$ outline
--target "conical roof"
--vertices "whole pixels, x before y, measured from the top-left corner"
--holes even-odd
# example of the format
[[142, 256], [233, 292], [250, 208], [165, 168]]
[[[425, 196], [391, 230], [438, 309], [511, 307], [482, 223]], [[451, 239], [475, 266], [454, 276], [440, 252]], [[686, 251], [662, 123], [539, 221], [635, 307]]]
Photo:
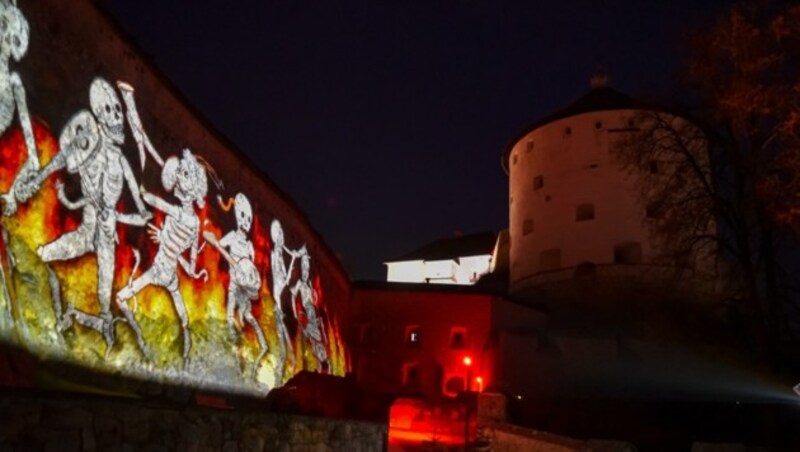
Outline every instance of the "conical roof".
[[565, 107], [539, 120], [527, 128], [509, 144], [503, 155], [502, 163], [504, 170], [508, 173], [508, 158], [513, 147], [520, 139], [536, 129], [561, 119], [586, 113], [598, 111], [623, 110], [632, 109], [664, 110], [664, 108], [653, 105], [629, 96], [608, 86], [604, 80], [592, 79], [592, 88], [587, 94]]

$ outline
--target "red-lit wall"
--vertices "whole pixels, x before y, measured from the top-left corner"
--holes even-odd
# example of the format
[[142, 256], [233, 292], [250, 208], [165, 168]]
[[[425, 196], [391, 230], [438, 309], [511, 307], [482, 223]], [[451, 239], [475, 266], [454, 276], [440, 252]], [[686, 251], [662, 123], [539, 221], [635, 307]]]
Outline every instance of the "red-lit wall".
[[[474, 390], [480, 389], [475, 379], [482, 377], [484, 388], [491, 382], [492, 356], [490, 339], [492, 327], [492, 304], [496, 297], [489, 294], [433, 289], [422, 289], [415, 285], [387, 285], [373, 287], [355, 286], [352, 292], [350, 342], [354, 359], [354, 369], [358, 383], [367, 392], [386, 394], [418, 393], [427, 396], [433, 396], [443, 391], [445, 382], [452, 377], [466, 378], [468, 370], [462, 360], [468, 355], [472, 361], [469, 371]], [[404, 386], [404, 366], [419, 362], [419, 388]], [[464, 348], [452, 348], [451, 343], [453, 328], [465, 330]], [[408, 344], [407, 329], [413, 326], [420, 327], [420, 341], [418, 346]]]

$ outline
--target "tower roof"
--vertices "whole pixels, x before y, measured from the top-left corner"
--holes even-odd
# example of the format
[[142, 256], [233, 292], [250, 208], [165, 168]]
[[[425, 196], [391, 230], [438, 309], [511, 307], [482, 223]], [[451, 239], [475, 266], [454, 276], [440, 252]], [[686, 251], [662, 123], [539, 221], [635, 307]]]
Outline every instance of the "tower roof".
[[653, 105], [629, 96], [608, 86], [606, 76], [594, 76], [591, 82], [591, 91], [567, 106], [539, 120], [527, 128], [510, 143], [504, 153], [502, 163], [504, 170], [508, 173], [508, 158], [513, 147], [522, 137], [543, 126], [561, 119], [589, 112], [633, 109], [664, 110], [664, 108]]

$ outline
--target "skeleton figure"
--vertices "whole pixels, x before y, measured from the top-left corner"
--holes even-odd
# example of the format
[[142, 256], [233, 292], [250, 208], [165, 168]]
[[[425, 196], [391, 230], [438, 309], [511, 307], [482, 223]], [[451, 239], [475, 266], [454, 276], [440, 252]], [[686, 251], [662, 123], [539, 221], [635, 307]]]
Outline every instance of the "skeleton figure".
[[[282, 306], [282, 293], [288, 285], [296, 258], [301, 256], [298, 252], [290, 250], [284, 246], [284, 234], [280, 222], [275, 218], [271, 224], [270, 234], [273, 242], [273, 247], [271, 253], [272, 287], [272, 293], [274, 301], [274, 315], [279, 341], [279, 345], [275, 375], [275, 386], [281, 385], [283, 381], [284, 367], [288, 357], [291, 362], [290, 367], [294, 368], [294, 356], [293, 347], [288, 332], [284, 323], [284, 316]], [[287, 268], [284, 258], [284, 253], [290, 254], [291, 259]]]
[[[186, 363], [191, 347], [187, 310], [179, 290], [177, 270], [179, 264], [191, 278], [207, 280], [208, 275], [206, 270], [196, 271], [197, 257], [199, 251], [200, 221], [194, 210], [194, 203], [200, 208], [204, 207], [207, 190], [207, 177], [203, 167], [189, 150], [185, 149], [181, 158], [173, 156], [165, 162], [161, 177], [163, 187], [178, 198], [180, 205], [174, 205], [148, 192], [143, 193], [144, 202], [165, 213], [166, 217], [161, 229], [148, 223], [151, 238], [159, 247], [151, 267], [117, 294], [116, 301], [126, 320], [134, 331], [139, 342], [143, 342], [141, 329], [127, 305], [127, 300], [133, 297], [147, 286], [153, 285], [163, 287], [169, 292], [181, 326], [183, 339], [183, 358]], [[191, 252], [188, 262], [183, 255], [187, 251]]]
[[29, 28], [26, 20], [22, 13], [16, 5], [16, 0], [12, 3], [8, 0], [0, 0], [0, 134], [6, 131], [14, 118], [14, 112], [16, 111], [22, 131], [28, 156], [24, 164], [8, 193], [0, 195], [3, 202], [3, 215], [12, 215], [16, 210], [18, 201], [23, 201], [28, 199], [32, 193], [19, 190], [19, 181], [32, 177], [39, 168], [39, 162], [33, 132], [26, 101], [26, 93], [20, 77], [17, 73], [10, 70], [9, 64], [11, 59], [18, 61], [24, 56], [27, 50], [29, 37]]
[[310, 257], [304, 245], [299, 251], [301, 258], [301, 273], [300, 278], [295, 285], [290, 289], [292, 296], [292, 306], [295, 319], [299, 320], [295, 299], [299, 292], [304, 315], [305, 313], [306, 323], [302, 330], [304, 336], [310, 342], [314, 354], [319, 363], [320, 369], [328, 369], [328, 361], [326, 348], [327, 338], [325, 334], [322, 319], [317, 316], [316, 309], [317, 295], [310, 282]]
[[[101, 78], [96, 78], [90, 88], [90, 102], [92, 113], [81, 111], [68, 122], [60, 137], [60, 151], [46, 166], [22, 182], [21, 190], [31, 195], [37, 192], [45, 179], [54, 172], [66, 167], [69, 173], [79, 175], [83, 198], [75, 203], [67, 199], [62, 186], [58, 185], [59, 199], [68, 209], [82, 209], [82, 219], [79, 227], [38, 248], [37, 253], [45, 263], [75, 259], [93, 251], [97, 257], [99, 316], [76, 310], [70, 304], [62, 316], [57, 278], [50, 278], [55, 310], [61, 330], [68, 328], [74, 320], [103, 334], [107, 346], [106, 355], [110, 352], [114, 342], [113, 318], [110, 307], [115, 266], [115, 253], [117, 242], [116, 223], [143, 226], [151, 216], [142, 202], [139, 189], [130, 166], [121, 151], [121, 146], [124, 142], [123, 121], [120, 102], [112, 86]], [[138, 213], [128, 214], [115, 210], [126, 184]], [[141, 340], [138, 345], [146, 352]]]
[[244, 321], [251, 325], [255, 332], [259, 343], [259, 353], [254, 363], [253, 372], [254, 378], [258, 367], [259, 363], [268, 351], [268, 347], [263, 331], [251, 311], [251, 304], [253, 300], [257, 300], [261, 283], [261, 278], [254, 264], [254, 247], [248, 237], [252, 224], [253, 215], [250, 203], [244, 194], [238, 193], [234, 199], [234, 210], [238, 229], [228, 232], [218, 243], [213, 233], [207, 232], [203, 235], [208, 242], [217, 248], [229, 264], [231, 277], [227, 293], [226, 316], [228, 327], [232, 337], [236, 337], [234, 313], [238, 311], [238, 324], [243, 326]]

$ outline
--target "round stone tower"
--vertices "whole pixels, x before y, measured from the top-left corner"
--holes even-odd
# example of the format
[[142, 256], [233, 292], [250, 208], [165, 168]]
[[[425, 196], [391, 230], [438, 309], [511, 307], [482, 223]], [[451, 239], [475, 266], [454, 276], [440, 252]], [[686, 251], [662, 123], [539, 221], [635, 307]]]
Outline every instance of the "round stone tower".
[[653, 248], [645, 222], [646, 210], [637, 196], [633, 178], [616, 163], [610, 150], [615, 139], [634, 129], [634, 119], [638, 111], [651, 109], [644, 103], [610, 88], [604, 75], [597, 75], [592, 79], [590, 91], [571, 105], [537, 122], [509, 145], [503, 159], [503, 166], [510, 179], [510, 215], [509, 286], [511, 294], [521, 294], [542, 284], [588, 275], [621, 274], [637, 271], [652, 257]]

